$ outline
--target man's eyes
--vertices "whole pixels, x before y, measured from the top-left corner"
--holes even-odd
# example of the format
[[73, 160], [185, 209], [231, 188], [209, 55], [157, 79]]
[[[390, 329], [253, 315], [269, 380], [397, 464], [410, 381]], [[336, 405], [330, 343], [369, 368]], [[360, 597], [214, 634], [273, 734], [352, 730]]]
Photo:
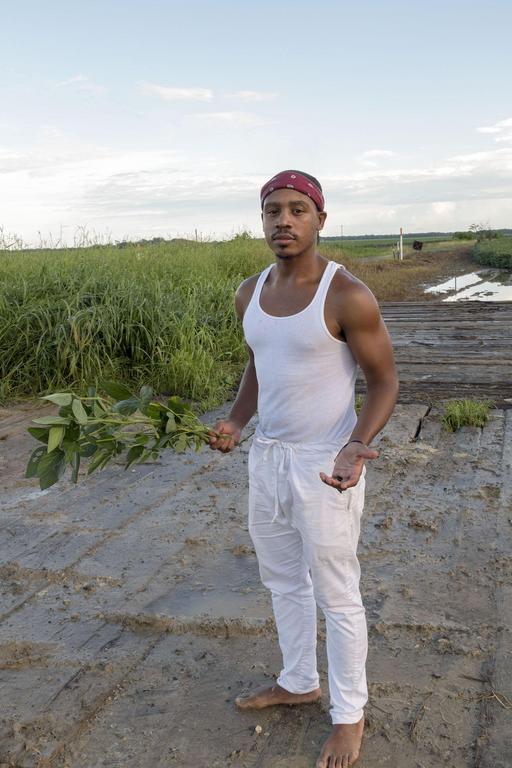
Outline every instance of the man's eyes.
[[[277, 209], [267, 209], [265, 212], [266, 215], [273, 216], [277, 215], [281, 212]], [[292, 209], [292, 211], [293, 215], [299, 215], [303, 213], [304, 213], [304, 209], [298, 208]]]

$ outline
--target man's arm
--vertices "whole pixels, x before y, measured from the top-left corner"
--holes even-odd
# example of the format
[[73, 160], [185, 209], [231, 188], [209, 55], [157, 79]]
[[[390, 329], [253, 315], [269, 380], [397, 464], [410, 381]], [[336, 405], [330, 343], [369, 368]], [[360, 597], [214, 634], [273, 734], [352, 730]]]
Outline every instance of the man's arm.
[[[215, 426], [210, 438], [210, 447], [224, 452], [231, 452], [240, 440], [241, 431], [256, 412], [258, 395], [258, 385], [254, 361], [253, 351], [247, 346], [249, 357], [234, 404], [227, 419], [219, 421]], [[254, 289], [257, 276], [250, 278], [242, 283], [237, 291], [235, 298], [235, 308], [238, 317], [241, 323]]]
[[342, 278], [347, 281], [339, 313], [340, 326], [347, 342], [365, 377], [367, 388], [367, 393], [356, 423], [348, 442], [340, 451], [336, 459], [332, 475], [321, 474], [321, 480], [341, 491], [355, 485], [358, 481], [366, 459], [378, 458], [378, 452], [367, 447], [369, 443], [387, 422], [394, 408], [398, 393], [398, 381], [390, 338], [373, 295], [365, 285], [348, 276]]

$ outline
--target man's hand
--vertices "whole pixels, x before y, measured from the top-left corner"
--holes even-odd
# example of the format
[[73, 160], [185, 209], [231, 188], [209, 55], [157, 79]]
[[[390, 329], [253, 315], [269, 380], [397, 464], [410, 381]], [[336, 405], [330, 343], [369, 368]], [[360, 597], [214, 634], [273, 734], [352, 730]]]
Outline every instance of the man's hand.
[[366, 459], [373, 459], [378, 458], [379, 454], [377, 451], [357, 442], [349, 442], [340, 452], [336, 458], [331, 476], [321, 472], [320, 477], [323, 482], [341, 492], [356, 485], [359, 480]]
[[241, 431], [240, 427], [235, 422], [228, 420], [221, 420], [216, 424], [214, 428], [210, 433], [210, 437], [209, 444], [212, 449], [227, 453], [233, 450], [240, 441]]

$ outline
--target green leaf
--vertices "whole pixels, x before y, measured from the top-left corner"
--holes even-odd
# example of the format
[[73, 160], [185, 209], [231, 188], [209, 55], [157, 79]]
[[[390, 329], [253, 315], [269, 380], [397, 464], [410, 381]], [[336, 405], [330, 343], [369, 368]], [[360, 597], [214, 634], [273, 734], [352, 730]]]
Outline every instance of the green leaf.
[[106, 412], [102, 406], [101, 405], [101, 404], [94, 400], [93, 405], [93, 413], [96, 418], [103, 418]]
[[97, 449], [92, 458], [87, 470], [88, 475], [92, 474], [105, 460], [109, 460], [112, 454], [109, 450], [101, 449]]
[[70, 421], [69, 418], [56, 415], [52, 416], [46, 416], [37, 418], [33, 420], [33, 423], [42, 425], [51, 426], [69, 425]]
[[116, 400], [123, 400], [132, 398], [132, 392], [128, 388], [123, 385], [116, 382], [108, 381], [102, 381], [100, 384], [101, 389]]
[[167, 417], [167, 421], [165, 429], [166, 434], [168, 434], [176, 431], [177, 427], [175, 418], [173, 413], [172, 412], [168, 412]]
[[71, 404], [72, 398], [72, 393], [57, 393], [46, 396], [42, 398], [56, 404], [60, 406], [66, 406]]
[[65, 437], [61, 444], [60, 448], [64, 451], [66, 460], [67, 462], [72, 463], [75, 452], [80, 454], [81, 450], [81, 446], [78, 441], [70, 440]]
[[149, 386], [145, 385], [141, 387], [139, 395], [142, 405], [148, 405], [151, 400], [153, 396], [153, 388]]
[[141, 413], [153, 419], [157, 419], [161, 417], [162, 414], [168, 412], [164, 405], [163, 407], [161, 404], [152, 402], [146, 405], [141, 402], [139, 409]]
[[60, 446], [60, 445], [65, 433], [65, 427], [61, 426], [50, 427], [48, 439], [47, 452], [50, 453]]
[[188, 442], [187, 438], [185, 434], [180, 434], [173, 447], [176, 452], [179, 453], [183, 452], [188, 446]]
[[127, 454], [127, 462], [124, 469], [127, 469], [140, 458], [144, 451], [144, 445], [136, 445], [131, 447]]
[[30, 478], [34, 477], [38, 474], [37, 470], [40, 459], [46, 454], [46, 450], [45, 446], [37, 446], [32, 453], [29, 459], [26, 470], [25, 477]]
[[72, 482], [77, 483], [80, 464], [80, 454], [78, 451], [73, 454], [71, 461], [72, 471], [71, 478]]
[[37, 471], [41, 490], [45, 490], [55, 484], [63, 473], [65, 469], [65, 460], [64, 453], [59, 449], [55, 449], [51, 454], [46, 453], [41, 459], [38, 464]]
[[72, 404], [72, 410], [75, 417], [77, 421], [80, 425], [85, 425], [88, 421], [88, 417], [86, 412], [80, 400], [74, 397]]
[[121, 401], [115, 404], [112, 408], [113, 412], [121, 413], [123, 415], [130, 415], [139, 409], [140, 402], [139, 398], [132, 397]]
[[48, 441], [49, 429], [41, 427], [28, 427], [28, 432], [36, 439], [46, 444]]
[[95, 443], [89, 442], [91, 443], [85, 443], [81, 446], [80, 451], [80, 456], [86, 458], [90, 458], [97, 451], [97, 447]]
[[170, 410], [172, 410], [175, 415], [180, 415], [184, 413], [187, 409], [187, 407], [178, 396], [174, 396], [169, 399], [167, 404]]

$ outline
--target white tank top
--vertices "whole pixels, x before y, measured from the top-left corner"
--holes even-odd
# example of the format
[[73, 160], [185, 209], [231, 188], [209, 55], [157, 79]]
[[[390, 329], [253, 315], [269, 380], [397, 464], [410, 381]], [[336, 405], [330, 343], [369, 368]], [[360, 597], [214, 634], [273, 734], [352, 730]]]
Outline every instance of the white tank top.
[[330, 260], [325, 269], [313, 299], [307, 307], [293, 315], [281, 317], [272, 316], [261, 310], [260, 299], [262, 288], [273, 265], [265, 269], [260, 275], [243, 319], [245, 338], [254, 355], [258, 386], [259, 431], [264, 437], [294, 443], [341, 447], [350, 435], [357, 420], [354, 405], [357, 364], [347, 344], [332, 336], [325, 323], [324, 310], [325, 298], [332, 279], [340, 265]]

